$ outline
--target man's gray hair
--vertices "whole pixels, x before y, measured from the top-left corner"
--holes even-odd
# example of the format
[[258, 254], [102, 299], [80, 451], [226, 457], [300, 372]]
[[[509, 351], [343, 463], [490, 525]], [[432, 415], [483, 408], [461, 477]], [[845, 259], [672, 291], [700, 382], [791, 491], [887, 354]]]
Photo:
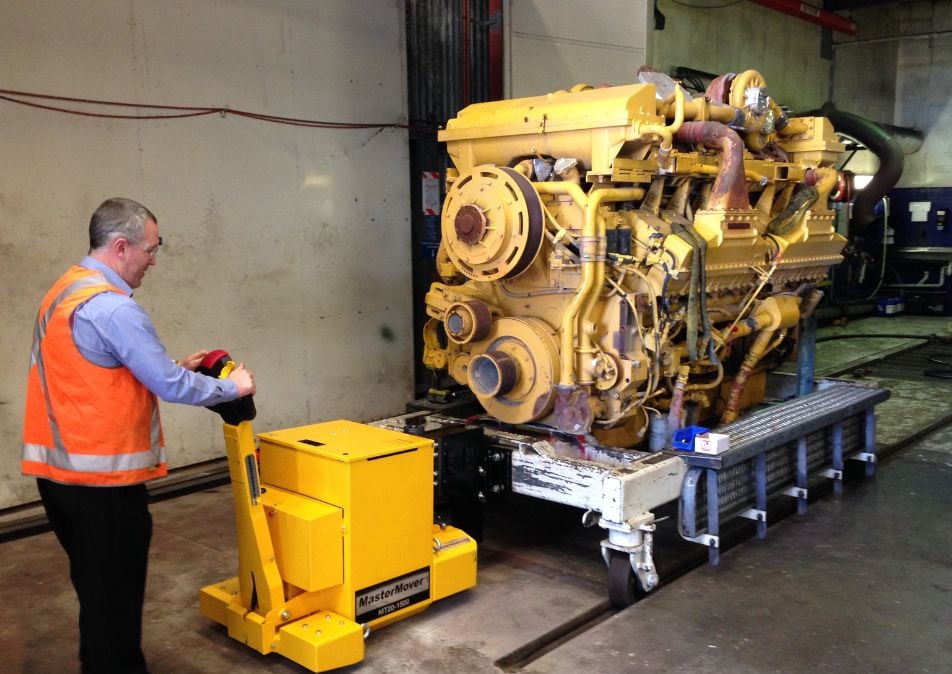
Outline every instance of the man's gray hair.
[[145, 235], [145, 223], [149, 220], [157, 222], [157, 218], [145, 207], [137, 202], [126, 198], [111, 198], [102, 203], [92, 215], [89, 226], [90, 251], [100, 249], [119, 236], [125, 237], [132, 243], [138, 243], [142, 241]]

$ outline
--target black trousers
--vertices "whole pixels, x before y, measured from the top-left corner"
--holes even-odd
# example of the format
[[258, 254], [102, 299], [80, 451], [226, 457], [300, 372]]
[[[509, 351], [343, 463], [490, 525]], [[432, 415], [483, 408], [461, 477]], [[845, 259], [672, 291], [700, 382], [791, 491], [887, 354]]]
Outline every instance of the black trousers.
[[141, 646], [141, 629], [149, 547], [152, 533], [152, 520], [148, 508], [148, 494], [145, 485], [98, 487], [59, 484], [45, 479], [38, 479], [37, 484], [50, 524], [69, 559], [71, 579], [79, 600], [80, 656], [83, 674], [129, 674], [148, 672]]

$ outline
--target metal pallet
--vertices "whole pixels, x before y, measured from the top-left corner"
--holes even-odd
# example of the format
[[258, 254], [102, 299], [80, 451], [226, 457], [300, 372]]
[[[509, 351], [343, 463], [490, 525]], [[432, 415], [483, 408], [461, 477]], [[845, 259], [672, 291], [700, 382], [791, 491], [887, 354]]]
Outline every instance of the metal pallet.
[[767, 499], [782, 494], [797, 498], [798, 513], [806, 513], [810, 480], [832, 479], [834, 492], [841, 493], [845, 459], [865, 461], [867, 476], [875, 472], [875, 405], [889, 398], [889, 390], [837, 381], [822, 381], [816, 391], [805, 396], [761, 410], [715, 430], [730, 437], [730, 448], [719, 455], [683, 454], [688, 470], [683, 482], [679, 504], [679, 531], [684, 539], [708, 546], [710, 564], [719, 563], [720, 524], [737, 516], [756, 520], [758, 538], [767, 536]]

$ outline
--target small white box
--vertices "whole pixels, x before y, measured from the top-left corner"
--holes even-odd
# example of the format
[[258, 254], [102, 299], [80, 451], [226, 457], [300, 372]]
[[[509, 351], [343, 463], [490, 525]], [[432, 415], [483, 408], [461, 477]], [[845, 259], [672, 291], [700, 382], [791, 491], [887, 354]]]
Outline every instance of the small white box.
[[719, 454], [724, 452], [729, 449], [730, 443], [729, 435], [710, 432], [696, 436], [694, 450], [696, 453], [711, 454]]

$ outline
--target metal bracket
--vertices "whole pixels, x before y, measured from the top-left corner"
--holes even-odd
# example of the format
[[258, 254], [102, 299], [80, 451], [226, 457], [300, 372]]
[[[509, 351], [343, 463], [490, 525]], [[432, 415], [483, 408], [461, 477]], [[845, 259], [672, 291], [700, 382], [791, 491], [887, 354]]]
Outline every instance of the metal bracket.
[[868, 452], [859, 452], [848, 457], [849, 460], [856, 460], [861, 461], [867, 463], [876, 463], [877, 459], [876, 454]]
[[843, 471], [830, 468], [823, 471], [822, 473], [825, 477], [836, 480], [842, 480], [843, 476]]
[[433, 552], [438, 553], [443, 550], [448, 548], [467, 543], [471, 540], [467, 535], [463, 537], [458, 537], [445, 542], [443, 542], [436, 538], [433, 538]]
[[808, 497], [808, 491], [806, 488], [796, 487], [792, 487], [785, 489], [782, 493], [789, 496], [796, 498], [800, 498], [805, 499]]
[[624, 533], [631, 533], [636, 531], [649, 532], [654, 532], [656, 528], [655, 521], [653, 513], [648, 512], [638, 517], [633, 518], [625, 522], [620, 523], [607, 520], [602, 517], [598, 518], [598, 525], [606, 530]]
[[766, 522], [767, 515], [766, 511], [753, 508], [740, 512], [738, 516], [760, 522]]
[[591, 527], [598, 523], [600, 518], [598, 513], [592, 510], [586, 510], [583, 514], [581, 520], [582, 525], [587, 528]]
[[688, 537], [682, 536], [685, 540], [714, 548], [719, 548], [719, 536], [714, 536], [707, 534], [701, 534], [695, 537]]

